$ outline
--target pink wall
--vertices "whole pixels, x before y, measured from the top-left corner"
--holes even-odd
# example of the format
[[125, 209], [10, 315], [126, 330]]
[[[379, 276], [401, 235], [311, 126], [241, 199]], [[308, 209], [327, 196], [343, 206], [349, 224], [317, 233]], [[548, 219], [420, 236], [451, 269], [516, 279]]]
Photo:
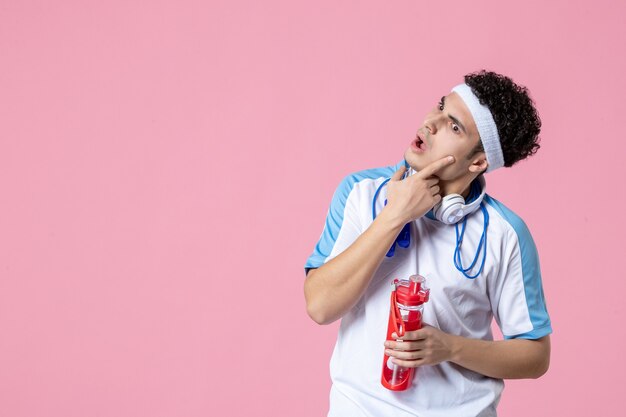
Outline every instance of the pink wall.
[[332, 192], [342, 176], [352, 171], [397, 162], [427, 110], [469, 71], [486, 68], [507, 74], [530, 88], [544, 122], [542, 148], [533, 159], [489, 176], [490, 193], [522, 215], [533, 232], [541, 255], [545, 290], [554, 327], [552, 364], [549, 373], [538, 381], [509, 381], [499, 409], [504, 417], [614, 415], [622, 400], [626, 348], [621, 326], [625, 313], [623, 190], [626, 170], [624, 23], [625, 3], [616, 1], [434, 2], [410, 1], [111, 1], [107, 2], [3, 0], [0, 9], [0, 415], [13, 417], [32, 416], [321, 416], [326, 412], [329, 385], [328, 364], [337, 326], [318, 327], [306, 316], [302, 291], [304, 263], [318, 237]]

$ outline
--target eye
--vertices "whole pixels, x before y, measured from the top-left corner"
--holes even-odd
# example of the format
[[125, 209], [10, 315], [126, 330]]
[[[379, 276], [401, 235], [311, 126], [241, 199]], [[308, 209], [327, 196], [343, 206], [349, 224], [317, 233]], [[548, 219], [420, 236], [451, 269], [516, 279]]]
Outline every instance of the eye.
[[438, 106], [439, 110], [442, 111], [444, 110], [444, 106], [443, 101], [439, 101]]
[[460, 128], [456, 123], [452, 123], [452, 128], [455, 133], [461, 133], [461, 129]]

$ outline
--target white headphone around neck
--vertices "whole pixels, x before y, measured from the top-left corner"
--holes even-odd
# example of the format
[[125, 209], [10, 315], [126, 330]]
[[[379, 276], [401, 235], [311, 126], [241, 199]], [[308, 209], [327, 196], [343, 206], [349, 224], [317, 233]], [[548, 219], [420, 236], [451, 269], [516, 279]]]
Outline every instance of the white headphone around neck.
[[480, 205], [484, 198], [486, 193], [486, 183], [484, 178], [481, 174], [478, 178], [479, 183], [481, 187], [481, 194], [473, 201], [469, 204], [465, 204], [465, 200], [460, 194], [450, 194], [445, 196], [433, 209], [433, 213], [436, 219], [446, 224], [455, 224], [468, 215], [479, 209]]

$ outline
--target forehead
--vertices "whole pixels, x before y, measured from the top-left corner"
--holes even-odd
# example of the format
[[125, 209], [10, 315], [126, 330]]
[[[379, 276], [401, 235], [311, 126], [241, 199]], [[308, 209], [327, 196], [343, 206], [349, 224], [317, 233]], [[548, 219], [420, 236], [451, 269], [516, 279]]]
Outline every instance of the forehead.
[[445, 112], [450, 115], [458, 119], [467, 129], [470, 136], [474, 136], [478, 137], [478, 133], [476, 125], [469, 109], [459, 95], [455, 92], [450, 92], [445, 98]]

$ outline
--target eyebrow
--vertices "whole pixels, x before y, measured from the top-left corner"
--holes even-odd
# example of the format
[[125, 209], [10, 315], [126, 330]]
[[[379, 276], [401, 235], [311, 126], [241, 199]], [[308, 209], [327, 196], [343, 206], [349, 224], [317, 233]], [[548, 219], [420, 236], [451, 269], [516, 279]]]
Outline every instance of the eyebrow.
[[[464, 125], [455, 117], [451, 115], [448, 112], [447, 116], [456, 124], [459, 125], [465, 134], [467, 135], [467, 132]], [[445, 97], [444, 95], [441, 99], [442, 105], [445, 109]]]

